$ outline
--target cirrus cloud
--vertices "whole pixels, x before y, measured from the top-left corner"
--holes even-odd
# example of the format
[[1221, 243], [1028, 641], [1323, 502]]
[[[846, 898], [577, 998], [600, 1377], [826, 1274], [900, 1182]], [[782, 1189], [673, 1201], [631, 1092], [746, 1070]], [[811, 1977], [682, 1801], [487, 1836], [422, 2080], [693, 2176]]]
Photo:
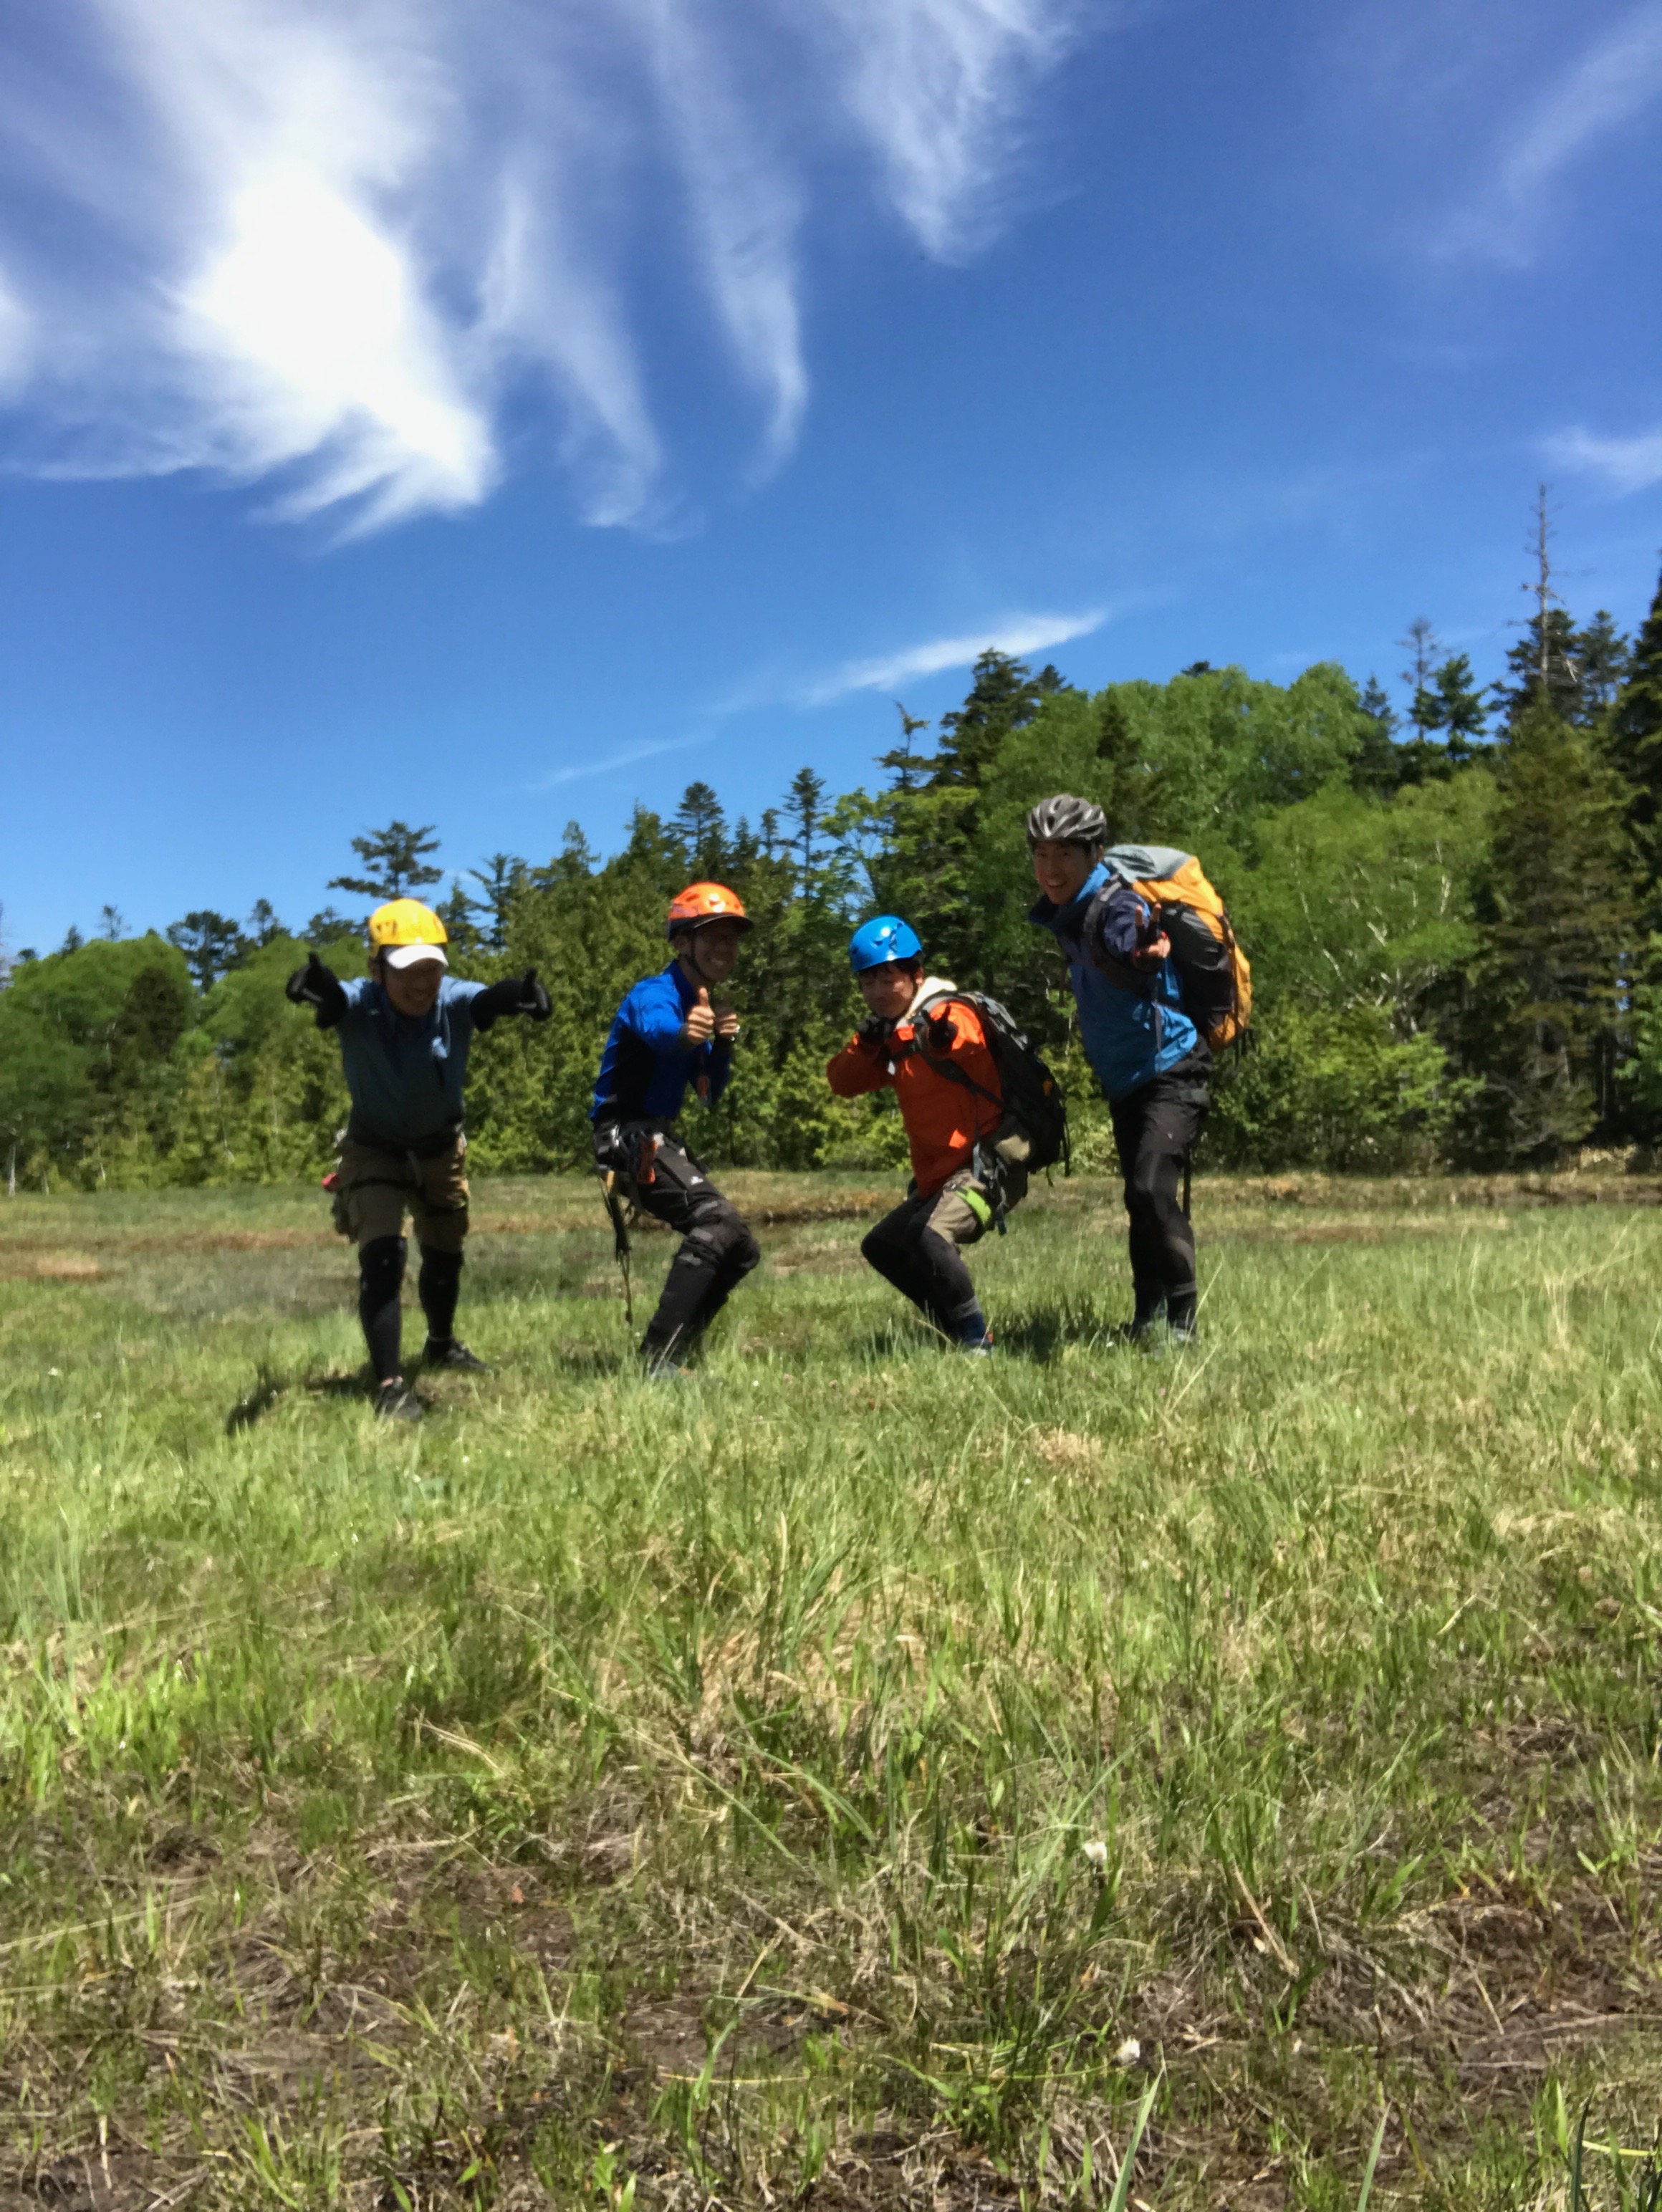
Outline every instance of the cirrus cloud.
[[504, 415], [527, 398], [551, 405], [581, 512], [594, 523], [650, 523], [665, 500], [666, 452], [652, 392], [673, 369], [642, 341], [667, 284], [695, 301], [758, 416], [753, 475], [766, 475], [792, 450], [810, 395], [803, 336], [804, 243], [818, 195], [856, 169], [868, 193], [937, 259], [971, 254], [1001, 221], [1026, 103], [1040, 76], [1111, 0], [486, 0], [458, 9], [437, 0], [64, 0], [32, 23], [18, 10], [0, 30], [0, 368], [12, 465], [90, 476], [200, 467], [271, 487], [271, 513], [362, 530], [483, 500], [504, 470]]
[[1600, 478], [1616, 494], [1635, 493], [1662, 482], [1662, 428], [1626, 437], [1598, 435], [1579, 426], [1560, 433], [1545, 441], [1545, 451], [1555, 465]]
[[983, 629], [941, 635], [918, 641], [886, 655], [853, 660], [812, 684], [800, 695], [800, 704], [821, 705], [861, 690], [890, 691], [901, 683], [973, 664], [989, 649], [1019, 658], [1092, 634], [1111, 618], [1111, 610], [1099, 608], [1073, 613], [1010, 615]]

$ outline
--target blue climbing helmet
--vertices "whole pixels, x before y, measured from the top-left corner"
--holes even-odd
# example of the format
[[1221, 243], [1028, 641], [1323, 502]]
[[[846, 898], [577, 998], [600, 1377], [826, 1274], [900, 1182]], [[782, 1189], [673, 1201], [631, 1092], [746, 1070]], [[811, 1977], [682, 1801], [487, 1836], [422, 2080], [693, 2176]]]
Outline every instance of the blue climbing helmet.
[[881, 965], [922, 959], [922, 945], [915, 930], [902, 918], [893, 915], [880, 915], [860, 926], [849, 941], [849, 954], [852, 970], [856, 975]]

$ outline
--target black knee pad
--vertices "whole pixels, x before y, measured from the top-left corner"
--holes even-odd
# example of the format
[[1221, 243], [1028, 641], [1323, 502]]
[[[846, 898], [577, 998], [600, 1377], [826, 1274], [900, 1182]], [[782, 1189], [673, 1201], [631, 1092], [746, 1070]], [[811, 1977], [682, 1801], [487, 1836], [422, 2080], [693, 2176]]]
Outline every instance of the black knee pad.
[[746, 1225], [740, 1219], [738, 1224], [738, 1233], [732, 1244], [724, 1264], [727, 1273], [734, 1282], [759, 1266], [762, 1255], [759, 1246]]
[[444, 1250], [422, 1243], [420, 1247], [422, 1274], [435, 1280], [454, 1279], [459, 1277], [463, 1266], [463, 1254], [459, 1251]]
[[701, 1212], [688, 1229], [685, 1248], [688, 1253], [735, 1279], [758, 1264], [761, 1254], [746, 1224], [734, 1208], [725, 1205]]
[[359, 1248], [362, 1295], [373, 1304], [382, 1304], [396, 1297], [402, 1283], [407, 1256], [407, 1242], [403, 1237], [387, 1237], [368, 1241]]

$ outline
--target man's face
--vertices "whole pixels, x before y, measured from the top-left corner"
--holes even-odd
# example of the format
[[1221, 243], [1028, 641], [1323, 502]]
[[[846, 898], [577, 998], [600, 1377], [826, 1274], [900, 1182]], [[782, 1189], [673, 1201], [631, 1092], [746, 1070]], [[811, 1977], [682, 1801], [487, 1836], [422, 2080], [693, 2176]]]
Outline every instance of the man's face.
[[707, 986], [719, 985], [728, 977], [735, 963], [743, 933], [736, 921], [717, 921], [706, 923], [693, 933], [680, 955], [697, 981]]
[[900, 963], [892, 963], [862, 971], [856, 979], [869, 1011], [880, 1019], [896, 1021], [906, 1012], [916, 991], [916, 971]]
[[401, 968], [393, 968], [383, 961], [380, 963], [380, 979], [394, 1009], [402, 1015], [422, 1018], [430, 1012], [436, 1000], [446, 968], [437, 960], [423, 960]]
[[1032, 848], [1034, 873], [1040, 890], [1054, 905], [1064, 906], [1078, 895], [1096, 864], [1093, 849], [1075, 842], [1049, 839], [1038, 841]]

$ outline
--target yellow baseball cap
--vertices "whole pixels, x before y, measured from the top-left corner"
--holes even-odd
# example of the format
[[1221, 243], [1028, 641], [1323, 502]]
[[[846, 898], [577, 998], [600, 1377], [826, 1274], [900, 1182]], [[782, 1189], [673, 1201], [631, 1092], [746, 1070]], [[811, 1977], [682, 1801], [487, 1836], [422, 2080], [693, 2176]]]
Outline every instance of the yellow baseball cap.
[[384, 903], [369, 917], [368, 935], [372, 953], [378, 954], [389, 968], [400, 969], [431, 961], [447, 969], [447, 958], [442, 948], [448, 939], [445, 926], [436, 913], [421, 902], [404, 897]]

